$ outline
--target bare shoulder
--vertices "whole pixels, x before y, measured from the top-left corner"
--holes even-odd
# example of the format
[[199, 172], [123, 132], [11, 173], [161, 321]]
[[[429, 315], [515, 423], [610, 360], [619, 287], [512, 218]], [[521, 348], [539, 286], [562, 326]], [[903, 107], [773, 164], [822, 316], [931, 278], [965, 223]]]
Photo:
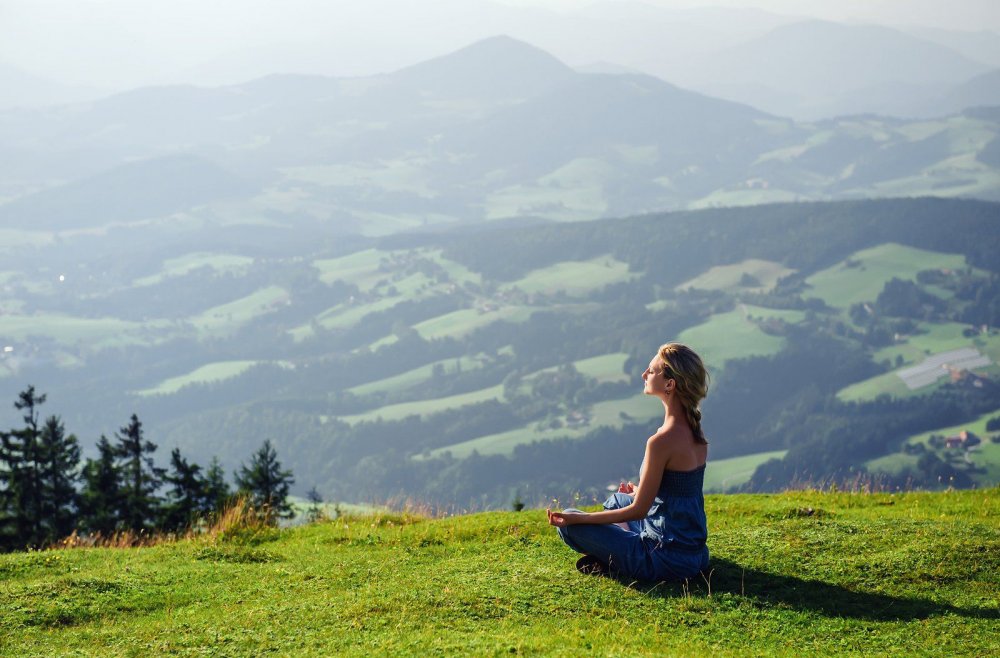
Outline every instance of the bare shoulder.
[[663, 457], [667, 464], [672, 464], [680, 470], [695, 467], [687, 465], [697, 462], [704, 463], [707, 453], [707, 446], [697, 445], [691, 432], [686, 428], [673, 427], [669, 429], [661, 429], [648, 438], [647, 445], [649, 450]]

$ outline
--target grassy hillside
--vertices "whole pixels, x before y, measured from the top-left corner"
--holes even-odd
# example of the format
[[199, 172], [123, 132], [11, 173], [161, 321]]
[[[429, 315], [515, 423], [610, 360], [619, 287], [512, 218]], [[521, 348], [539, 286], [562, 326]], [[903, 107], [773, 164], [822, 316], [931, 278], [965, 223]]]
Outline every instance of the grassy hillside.
[[562, 545], [540, 511], [489, 513], [430, 520], [408, 515], [353, 516], [284, 531], [234, 533], [223, 539], [185, 541], [144, 549], [86, 549], [0, 555], [0, 653], [7, 655], [134, 655], [138, 654], [307, 655], [635, 655], [712, 656], [893, 655], [985, 656], [1000, 653], [1000, 533], [994, 520], [1000, 512], [1000, 489], [929, 494], [800, 493], [707, 497], [713, 559], [707, 578], [685, 584], [629, 583], [580, 575], [573, 570], [574, 554]]

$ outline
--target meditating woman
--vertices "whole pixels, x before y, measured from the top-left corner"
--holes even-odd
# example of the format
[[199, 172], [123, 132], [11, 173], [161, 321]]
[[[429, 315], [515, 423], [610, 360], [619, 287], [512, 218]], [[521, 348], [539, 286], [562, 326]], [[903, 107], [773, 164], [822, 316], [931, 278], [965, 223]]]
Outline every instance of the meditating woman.
[[700, 357], [686, 345], [669, 343], [661, 347], [642, 375], [645, 394], [659, 398], [664, 406], [664, 422], [647, 441], [638, 484], [624, 483], [604, 504], [604, 511], [586, 513], [576, 509], [567, 509], [562, 512], [547, 511], [548, 519], [568, 546], [583, 555], [576, 565], [584, 573], [617, 575], [624, 578], [648, 581], [681, 580], [696, 576], [708, 566], [707, 529], [702, 490], [708, 443], [702, 430], [699, 403], [707, 394], [708, 375]]

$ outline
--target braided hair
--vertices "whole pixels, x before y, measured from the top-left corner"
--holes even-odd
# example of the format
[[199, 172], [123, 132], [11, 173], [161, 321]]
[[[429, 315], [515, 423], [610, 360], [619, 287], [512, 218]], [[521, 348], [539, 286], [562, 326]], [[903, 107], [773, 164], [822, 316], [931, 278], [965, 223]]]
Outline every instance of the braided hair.
[[701, 425], [702, 413], [699, 407], [700, 402], [708, 393], [709, 375], [700, 357], [689, 347], [680, 343], [666, 343], [659, 348], [658, 354], [664, 365], [664, 377], [675, 380], [675, 393], [681, 402], [696, 442], [704, 444], [708, 443]]

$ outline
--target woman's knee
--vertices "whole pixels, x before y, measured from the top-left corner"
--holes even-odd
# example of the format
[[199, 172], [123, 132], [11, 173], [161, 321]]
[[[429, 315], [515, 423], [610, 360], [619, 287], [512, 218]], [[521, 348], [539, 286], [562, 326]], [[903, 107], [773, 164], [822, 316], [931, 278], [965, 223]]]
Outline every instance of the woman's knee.
[[603, 506], [606, 509], [620, 509], [631, 505], [634, 499], [630, 494], [620, 493], [615, 493], [608, 497]]

